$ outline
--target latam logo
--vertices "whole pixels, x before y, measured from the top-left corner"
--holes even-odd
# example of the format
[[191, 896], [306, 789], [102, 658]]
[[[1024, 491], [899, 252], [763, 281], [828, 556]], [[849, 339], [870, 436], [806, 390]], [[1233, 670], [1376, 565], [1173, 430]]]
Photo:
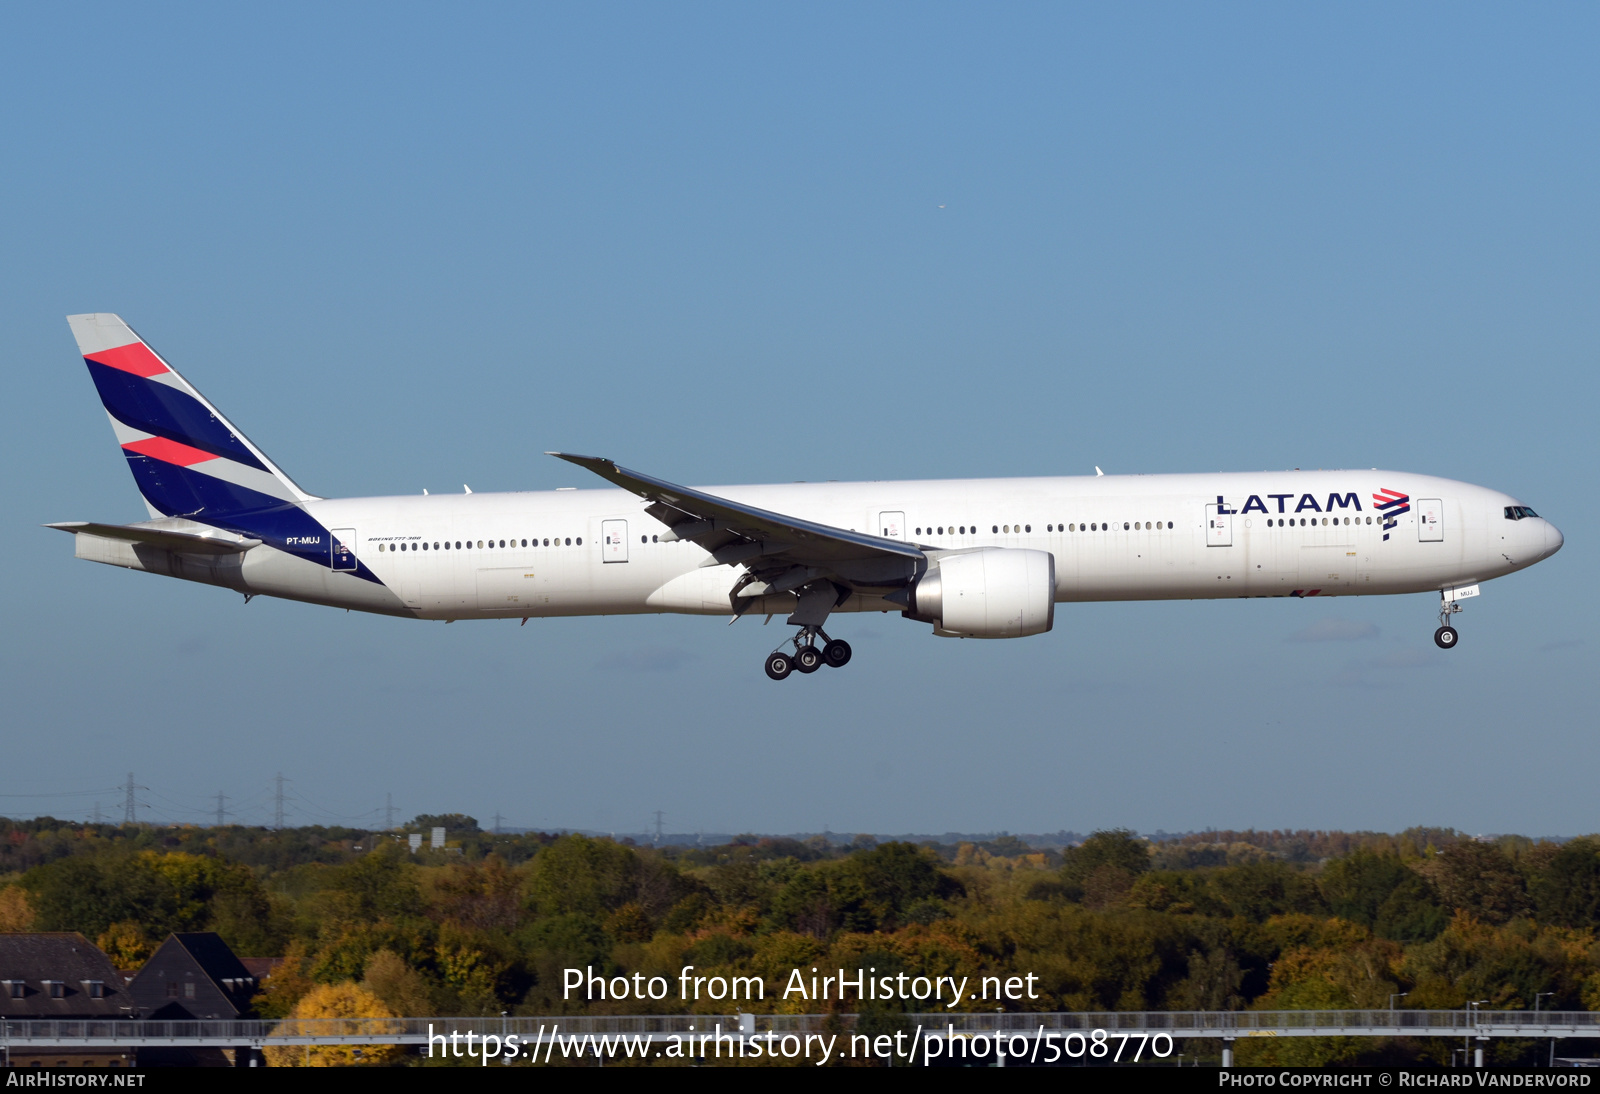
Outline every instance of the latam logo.
[[1397, 526], [1397, 517], [1409, 511], [1409, 495], [1385, 488], [1382, 492], [1373, 494], [1374, 506], [1383, 516], [1384, 541], [1389, 540], [1391, 530]]
[[1254, 512], [1265, 514], [1273, 511], [1263, 497], [1276, 503], [1276, 512], [1280, 514], [1288, 512], [1299, 513], [1309, 511], [1320, 513], [1333, 511], [1337, 508], [1352, 509], [1357, 512], [1361, 512], [1361, 505], [1355, 492], [1342, 493], [1335, 492], [1328, 494], [1325, 507], [1314, 495], [1307, 493], [1299, 495], [1298, 501], [1292, 509], [1288, 508], [1288, 502], [1297, 498], [1294, 493], [1271, 493], [1263, 495], [1250, 494], [1240, 509], [1230, 509], [1224, 495], [1217, 495], [1218, 513], [1224, 515], [1248, 514]]

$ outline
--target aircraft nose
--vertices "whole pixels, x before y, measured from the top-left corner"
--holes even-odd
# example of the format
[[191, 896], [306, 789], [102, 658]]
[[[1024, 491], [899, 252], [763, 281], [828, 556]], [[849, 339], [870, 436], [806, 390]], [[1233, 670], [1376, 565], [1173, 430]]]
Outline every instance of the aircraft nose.
[[1564, 543], [1564, 535], [1551, 523], [1545, 520], [1545, 542], [1544, 557], [1548, 557], [1560, 550]]

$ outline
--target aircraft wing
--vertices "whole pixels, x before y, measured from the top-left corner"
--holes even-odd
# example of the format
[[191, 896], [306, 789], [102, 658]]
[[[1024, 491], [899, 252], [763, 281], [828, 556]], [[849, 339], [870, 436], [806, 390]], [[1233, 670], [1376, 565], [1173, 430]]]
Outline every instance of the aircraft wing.
[[86, 522], [60, 522], [44, 526], [76, 534], [84, 533], [107, 538], [146, 544], [166, 550], [202, 554], [231, 554], [242, 553], [260, 544], [260, 540], [228, 536], [207, 536], [139, 526], [123, 526]]
[[704, 565], [744, 564], [750, 573], [743, 596], [788, 591], [824, 578], [846, 587], [845, 594], [860, 588], [890, 589], [902, 587], [919, 572], [927, 557], [916, 545], [784, 515], [716, 496], [624, 468], [607, 459], [552, 452], [554, 456], [587, 469], [649, 502], [647, 513], [671, 529], [666, 539], [695, 541], [713, 555]]

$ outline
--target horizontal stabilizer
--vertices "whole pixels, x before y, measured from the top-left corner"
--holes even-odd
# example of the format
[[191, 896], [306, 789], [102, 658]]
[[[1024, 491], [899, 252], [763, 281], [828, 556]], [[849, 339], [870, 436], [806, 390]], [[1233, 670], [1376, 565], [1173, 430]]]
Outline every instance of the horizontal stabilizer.
[[243, 553], [260, 544], [260, 540], [234, 536], [224, 533], [213, 535], [201, 535], [134, 525], [113, 525], [88, 522], [59, 522], [45, 526], [77, 534], [84, 533], [105, 538], [145, 544], [166, 550], [195, 554], [227, 555]]

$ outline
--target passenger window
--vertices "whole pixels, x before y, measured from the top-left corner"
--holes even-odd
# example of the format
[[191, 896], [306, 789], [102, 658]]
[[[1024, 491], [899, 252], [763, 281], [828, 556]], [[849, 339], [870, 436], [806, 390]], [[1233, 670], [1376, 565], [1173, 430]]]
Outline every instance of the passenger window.
[[1031, 533], [1031, 524], [1025, 526], [1024, 532]]
[[1124, 522], [1123, 527], [1124, 530], [1129, 530], [1129, 526], [1128, 522]]
[[651, 542], [654, 543], [658, 542], [658, 535], [651, 535]]
[[581, 537], [576, 538], [576, 544], [581, 546], [583, 541]]
[[565, 545], [571, 545], [572, 542], [570, 538], [566, 538]]
[[999, 534], [999, 526], [992, 526], [992, 534]]

